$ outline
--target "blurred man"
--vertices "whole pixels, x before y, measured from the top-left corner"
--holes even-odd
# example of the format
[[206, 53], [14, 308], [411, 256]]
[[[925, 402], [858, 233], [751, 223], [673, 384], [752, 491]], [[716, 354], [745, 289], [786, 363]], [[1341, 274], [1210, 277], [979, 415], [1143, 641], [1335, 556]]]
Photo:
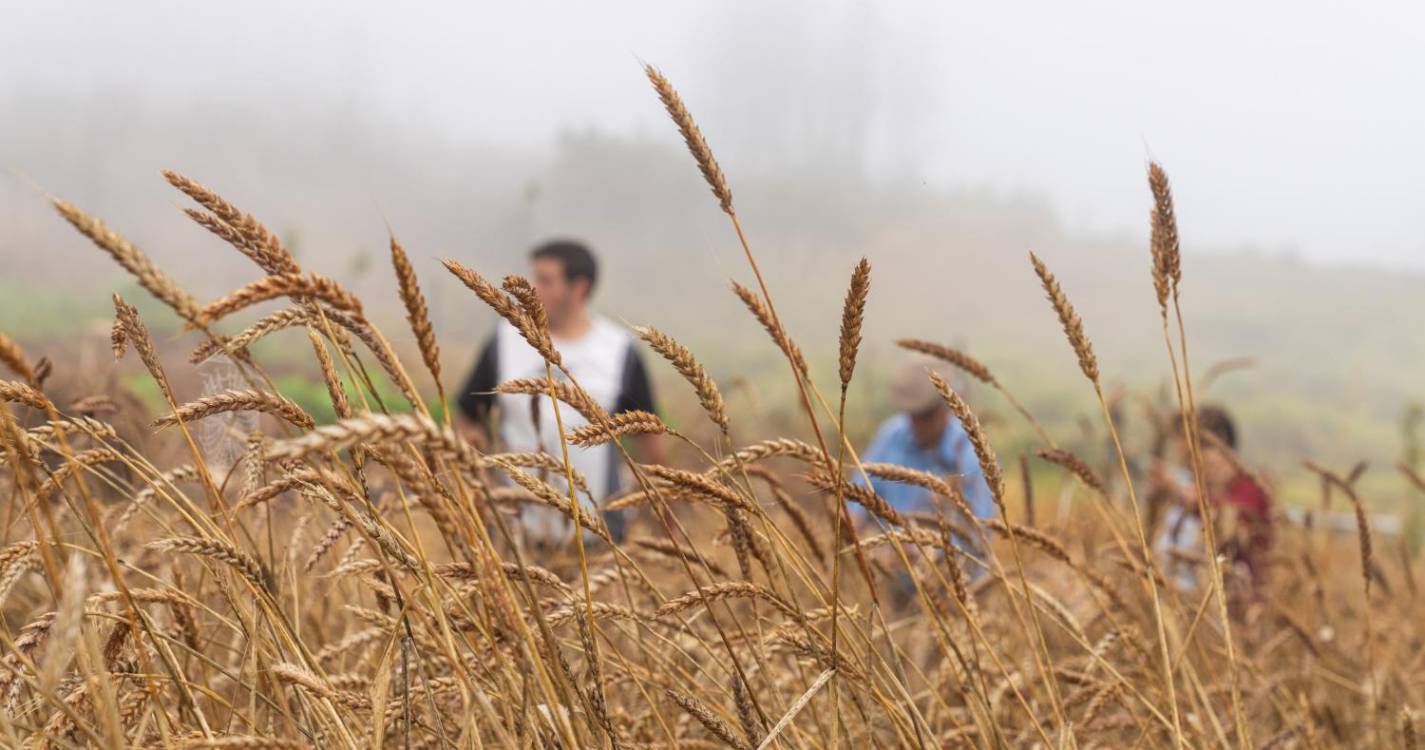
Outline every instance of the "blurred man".
[[[530, 253], [531, 280], [548, 315], [550, 334], [567, 370], [591, 397], [612, 414], [630, 410], [656, 411], [651, 384], [631, 334], [607, 319], [591, 312], [588, 304], [598, 278], [597, 260], [582, 243], [558, 239], [539, 246]], [[496, 386], [511, 379], [546, 377], [545, 360], [503, 319], [482, 349], [477, 362], [458, 398], [460, 429], [466, 434], [512, 452], [542, 452], [560, 458], [562, 449], [556, 419], [547, 396], [492, 393]], [[622, 483], [622, 458], [614, 444], [585, 448], [568, 446], [573, 468], [587, 480], [592, 497], [583, 499], [586, 509], [618, 491]], [[529, 504], [520, 515], [528, 537], [551, 543], [568, 536], [569, 520], [553, 509]], [[634, 437], [634, 456], [645, 462], [662, 462], [662, 447], [656, 435]], [[588, 423], [571, 408], [561, 406], [560, 413], [566, 432]], [[622, 535], [622, 518], [605, 516], [616, 539]], [[564, 487], [562, 477], [547, 477], [556, 487]], [[555, 378], [565, 378], [556, 367]]]
[[[870, 445], [861, 455], [862, 461], [891, 463], [930, 473], [958, 484], [967, 504], [977, 517], [988, 518], [995, 514], [995, 506], [976, 454], [960, 421], [954, 416], [929, 379], [927, 369], [942, 370], [935, 361], [913, 359], [903, 365], [892, 384], [890, 395], [892, 405], [899, 412], [882, 423]], [[931, 493], [920, 486], [872, 477], [871, 488], [902, 514], [934, 512], [937, 503]]]
[[[1243, 469], [1235, 457], [1238, 441], [1236, 425], [1227, 411], [1219, 406], [1203, 405], [1198, 411], [1198, 427], [1202, 436], [1200, 450], [1204, 488], [1227, 533], [1218, 533], [1222, 550], [1235, 566], [1240, 566], [1255, 590], [1264, 581], [1266, 560], [1272, 543], [1272, 500], [1260, 484]], [[1170, 558], [1164, 563], [1185, 589], [1192, 590], [1197, 586], [1193, 571], [1179, 559], [1201, 560], [1202, 552], [1196, 490], [1186, 443], [1179, 428], [1167, 459], [1156, 464], [1150, 478], [1153, 491], [1162, 493], [1172, 501], [1165, 513], [1157, 545], [1160, 554]]]

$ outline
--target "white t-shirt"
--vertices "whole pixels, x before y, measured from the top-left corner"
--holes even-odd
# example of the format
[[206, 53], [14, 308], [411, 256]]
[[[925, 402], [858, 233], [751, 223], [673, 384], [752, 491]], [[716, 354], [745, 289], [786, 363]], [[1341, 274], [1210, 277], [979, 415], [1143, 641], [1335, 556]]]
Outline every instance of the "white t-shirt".
[[[520, 378], [545, 378], [545, 361], [507, 321], [501, 321], [482, 351], [476, 366], [458, 401], [466, 416], [477, 421], [487, 418], [491, 406], [498, 406], [497, 434], [504, 450], [519, 452], [544, 452], [556, 457], [562, 457], [558, 428], [548, 395], [491, 394], [497, 384]], [[589, 395], [611, 414], [634, 409], [655, 411], [648, 377], [631, 334], [607, 319], [596, 315], [588, 332], [576, 339], [553, 339], [565, 367]], [[612, 444], [585, 448], [569, 445], [571, 466], [586, 479], [596, 503], [618, 491], [622, 484], [622, 457]], [[567, 533], [568, 523], [563, 515], [554, 510], [530, 505], [522, 515], [527, 533], [544, 536]], [[588, 422], [572, 408], [561, 404], [560, 414], [566, 433]], [[556, 488], [564, 489], [564, 477], [551, 475], [544, 478]], [[555, 379], [566, 379], [560, 368], [554, 368]], [[592, 511], [588, 497], [582, 497], [584, 507]]]

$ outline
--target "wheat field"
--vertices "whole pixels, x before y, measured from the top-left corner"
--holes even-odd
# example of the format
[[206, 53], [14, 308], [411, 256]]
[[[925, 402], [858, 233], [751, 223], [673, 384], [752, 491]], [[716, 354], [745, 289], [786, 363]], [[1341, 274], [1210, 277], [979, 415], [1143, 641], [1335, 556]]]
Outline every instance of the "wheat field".
[[[999, 514], [976, 520], [952, 479], [861, 460], [846, 430], [846, 409], [875, 273], [865, 259], [852, 270], [845, 296], [835, 371], [812, 368], [782, 321], [737, 213], [729, 181], [676, 89], [653, 67], [646, 72], [744, 251], [752, 283], [732, 290], [782, 357], [799, 419], [781, 434], [750, 434], [693, 352], [652, 326], [636, 334], [687, 385], [667, 395], [701, 416], [678, 429], [650, 412], [609, 415], [566, 373], [531, 284], [515, 275], [496, 282], [452, 259], [447, 270], [546, 358], [546, 378], [504, 383], [502, 391], [533, 394], [587, 424], [560, 435], [566, 445], [599, 445], [654, 432], [679, 446], [677, 465], [642, 465], [623, 452], [636, 489], [610, 503], [635, 515], [632, 532], [620, 542], [578, 499], [582, 482], [563, 455], [482, 451], [452, 427], [440, 352], [413, 263], [394, 237], [389, 256], [418, 356], [403, 358], [338, 280], [310, 272], [257, 220], [200, 183], [170, 171], [166, 179], [195, 204], [184, 213], [256, 264], [255, 280], [204, 305], [115, 230], [60, 198], [53, 207], [183, 323], [195, 363], [226, 358], [240, 378], [226, 390], [183, 403], [169, 378], [180, 377], [132, 303], [114, 295], [113, 356], [139, 360], [169, 408], [155, 417], [103, 399], [62, 399], [45, 388], [54, 363], [31, 360], [11, 336], [0, 334], [0, 438], [5, 522], [0, 555], [0, 746], [20, 748], [1122, 748], [1415, 747], [1412, 708], [1420, 704], [1421, 610], [1410, 550], [1373, 536], [1353, 474], [1315, 466], [1325, 494], [1351, 504], [1357, 533], [1282, 525], [1267, 582], [1255, 594], [1215, 551], [1236, 531], [1227, 523], [1206, 523], [1196, 591], [1165, 577], [1149, 548], [1158, 516], [1130, 467], [1148, 447], [1122, 442], [1087, 324], [1050, 268], [1030, 253], [1024, 281], [1043, 286], [1045, 325], [1061, 325], [1114, 457], [1100, 467], [1063, 448], [988, 365], [943, 343], [904, 338], [899, 345], [957, 368], [974, 393], [931, 371], [927, 377], [967, 429]], [[1152, 253], [1143, 260], [1159, 306], [1165, 358], [1176, 388], [1160, 418], [1202, 445], [1180, 300], [1190, 298], [1167, 174], [1151, 164]], [[302, 328], [338, 420], [323, 425], [278, 391], [249, 345]], [[522, 544], [516, 514], [528, 504], [551, 507], [585, 530], [553, 549]], [[865, 487], [869, 475], [922, 485], [937, 498], [937, 513], [907, 517]], [[983, 410], [1003, 406], [1035, 436], [1037, 458], [1000, 457]], [[1032, 461], [1051, 467], [1073, 514], [1036, 514]], [[204, 431], [212, 424], [243, 425], [233, 457], [214, 457]], [[114, 419], [147, 421], [150, 439], [124, 440]], [[254, 305], [285, 305], [239, 326]], [[389, 382], [400, 399], [380, 398], [376, 382]]]

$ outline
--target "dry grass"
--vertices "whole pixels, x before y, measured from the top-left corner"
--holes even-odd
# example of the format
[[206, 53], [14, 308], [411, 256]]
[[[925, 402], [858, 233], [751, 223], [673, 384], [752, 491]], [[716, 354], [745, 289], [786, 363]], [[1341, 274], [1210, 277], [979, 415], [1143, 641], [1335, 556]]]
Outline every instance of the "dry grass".
[[[680, 448], [676, 467], [625, 463], [636, 487], [613, 505], [631, 509], [630, 538], [616, 545], [602, 519], [578, 510], [587, 488], [562, 455], [503, 453], [470, 445], [442, 415], [428, 414], [401, 362], [355, 297], [329, 278], [302, 273], [272, 233], [209, 189], [171, 172], [168, 180], [208, 210], [190, 215], [270, 274], [202, 307], [114, 231], [59, 200], [57, 210], [188, 324], [195, 362], [226, 350], [250, 387], [182, 403], [175, 398], [159, 349], [134, 307], [116, 297], [115, 354], [134, 348], [170, 404], [172, 429], [129, 443], [103, 414], [62, 409], [12, 335], [0, 337], [0, 362], [19, 380], [0, 380], [0, 490], [8, 500], [0, 551], [0, 745], [8, 747], [276, 748], [1261, 747], [1413, 746], [1423, 615], [1415, 594], [1414, 556], [1373, 535], [1352, 479], [1315, 467], [1350, 499], [1360, 525], [1354, 538], [1311, 527], [1280, 527], [1269, 582], [1254, 592], [1237, 572], [1201, 563], [1199, 590], [1159, 575], [1146, 550], [1155, 514], [1142, 512], [1130, 467], [1148, 448], [1119, 445], [1084, 322], [1044, 263], [1031, 261], [1103, 410], [1122, 478], [1111, 485], [1079, 455], [1059, 447], [984, 364], [956, 349], [912, 339], [901, 345], [951, 362], [997, 390], [959, 394], [938, 373], [928, 375], [968, 430], [1001, 517], [972, 522], [955, 479], [862, 460], [845, 434], [845, 404], [871, 295], [869, 263], [858, 264], [845, 299], [835, 373], [840, 403], [825, 402], [801, 350], [783, 325], [737, 220], [725, 178], [688, 110], [663, 75], [647, 72], [747, 252], [758, 287], [733, 289], [788, 362], [804, 422], [784, 426], [792, 436], [755, 436], [690, 350], [651, 327], [638, 332], [693, 388], [687, 411], [701, 409], [717, 430], [676, 432], [656, 414], [610, 415], [567, 376], [528, 281], [513, 276], [498, 286], [452, 260], [446, 268], [547, 357], [548, 375], [500, 386], [560, 408], [565, 441], [590, 445], [655, 431]], [[979, 414], [1005, 399], [1032, 422], [1070, 512], [1063, 523], [1016, 516], [1013, 496], [1050, 496], [1005, 473]], [[246, 346], [295, 326], [305, 329], [340, 421], [320, 426], [279, 393]], [[1153, 164], [1153, 281], [1164, 313], [1176, 312], [1182, 272], [1167, 177]], [[234, 437], [245, 449], [236, 467], [212, 465], [187, 428], [233, 409], [269, 415], [261, 433]], [[440, 386], [438, 350], [412, 264], [393, 239], [392, 263], [422, 363]], [[524, 541], [516, 514], [528, 503], [554, 509], [590, 531], [553, 547]], [[935, 513], [901, 514], [858, 480], [867, 475], [921, 485], [937, 497]], [[415, 411], [387, 412], [360, 362], [368, 354], [407, 395]], [[292, 305], [242, 329], [224, 318], [276, 297]], [[846, 502], [871, 511], [856, 529]], [[1184, 415], [1191, 407], [1191, 382], [1179, 382]]]

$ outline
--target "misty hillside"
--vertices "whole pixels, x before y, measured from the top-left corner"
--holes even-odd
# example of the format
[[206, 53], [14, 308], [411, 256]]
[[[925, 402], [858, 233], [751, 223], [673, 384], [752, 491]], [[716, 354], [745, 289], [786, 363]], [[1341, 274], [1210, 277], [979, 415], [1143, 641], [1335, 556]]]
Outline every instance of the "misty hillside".
[[[180, 214], [184, 199], [158, 175], [170, 167], [206, 183], [280, 233], [308, 268], [346, 281], [401, 333], [385, 249], [388, 224], [419, 264], [452, 371], [463, 369], [490, 318], [439, 266], [438, 258], [455, 257], [493, 276], [522, 269], [525, 249], [542, 237], [570, 235], [587, 239], [606, 264], [598, 306], [633, 323], [654, 322], [702, 353], [716, 378], [775, 373], [762, 333], [726, 289], [729, 277], [751, 282], [740, 246], [687, 156], [663, 138], [568, 131], [544, 150], [455, 141], [357, 109], [293, 105], [270, 117], [215, 98], [180, 108], [126, 99], [74, 101], [29, 94], [11, 98], [6, 108], [33, 116], [0, 120], [0, 161], [14, 170], [0, 182], [0, 256], [11, 273], [0, 276], [0, 327], [24, 340], [83, 331], [83, 318], [106, 316], [108, 289], [130, 285], [118, 268], [65, 225], [44, 204], [44, 190], [63, 197], [111, 223], [202, 298], [257, 278], [257, 269]], [[1166, 360], [1149, 278], [1147, 249], [1129, 236], [1087, 236], [1066, 229], [1047, 199], [978, 189], [933, 189], [915, 180], [856, 181], [824, 170], [741, 173], [734, 159], [723, 161], [747, 231], [787, 323], [814, 359], [832, 350], [846, 277], [857, 257], [867, 255], [875, 268], [865, 353], [870, 382], [894, 360], [893, 337], [912, 335], [961, 345], [984, 360], [1039, 413], [1068, 425], [1088, 396], [1027, 261], [1028, 249], [1045, 258], [1079, 308], [1111, 381], [1147, 388], [1166, 380]], [[1249, 456], [1286, 469], [1309, 453], [1341, 466], [1362, 457], [1388, 467], [1399, 453], [1398, 420], [1416, 392], [1425, 353], [1410, 324], [1423, 309], [1416, 274], [1313, 266], [1278, 255], [1194, 251], [1192, 206], [1178, 206], [1186, 249], [1184, 299], [1196, 373], [1224, 358], [1253, 356], [1256, 367], [1227, 375], [1211, 392], [1242, 414]], [[1145, 185], [1140, 198], [1146, 225], [1149, 200]]]

